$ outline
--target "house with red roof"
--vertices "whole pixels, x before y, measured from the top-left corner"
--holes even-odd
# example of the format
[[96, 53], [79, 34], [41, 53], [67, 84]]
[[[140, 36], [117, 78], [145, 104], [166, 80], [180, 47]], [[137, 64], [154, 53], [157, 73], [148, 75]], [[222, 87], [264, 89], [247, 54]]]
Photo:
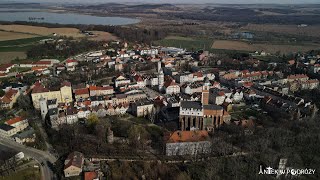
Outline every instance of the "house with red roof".
[[64, 164], [64, 173], [65, 177], [79, 176], [81, 174], [84, 162], [84, 155], [81, 153], [76, 151], [69, 154], [69, 155], [65, 161]]
[[28, 120], [24, 118], [20, 117], [15, 117], [11, 119], [10, 119], [5, 122], [5, 124], [9, 125], [15, 128], [17, 132], [23, 131], [25, 129], [29, 126]]
[[81, 99], [85, 99], [90, 97], [89, 90], [88, 88], [83, 88], [79, 89], [75, 89], [74, 92], [75, 98], [77, 101]]
[[99, 180], [99, 173], [97, 172], [85, 172], [84, 175], [84, 180]]
[[78, 61], [74, 59], [68, 59], [67, 61], [66, 59], [66, 63], [67, 71], [75, 71], [75, 67], [78, 65]]
[[7, 90], [5, 94], [5, 95], [0, 98], [0, 105], [1, 109], [12, 109], [13, 106], [17, 99], [20, 95], [20, 91], [16, 90], [15, 90], [11, 88], [12, 89]]
[[197, 131], [176, 131], [172, 133], [168, 133], [164, 135], [165, 147], [166, 147], [165, 152], [167, 156], [171, 156], [192, 155], [210, 153], [211, 151], [211, 147], [212, 143], [210, 142], [208, 132], [205, 130], [201, 130]]
[[17, 65], [13, 64], [7, 63], [9, 64], [1, 64], [0, 67], [0, 73], [9, 73], [10, 69], [16, 66]]
[[94, 86], [89, 86], [90, 96], [94, 96], [109, 95], [114, 94], [114, 88], [111, 86], [98, 86], [92, 85]]
[[166, 94], [176, 94], [180, 93], [180, 86], [175, 82], [176, 81], [172, 79], [168, 79], [164, 84], [164, 90]]

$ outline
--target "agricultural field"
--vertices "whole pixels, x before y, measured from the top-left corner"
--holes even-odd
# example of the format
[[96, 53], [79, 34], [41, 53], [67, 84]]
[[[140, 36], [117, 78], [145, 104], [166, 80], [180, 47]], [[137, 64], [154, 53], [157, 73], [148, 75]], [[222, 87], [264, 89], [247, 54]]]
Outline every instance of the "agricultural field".
[[184, 48], [188, 50], [198, 50], [203, 49], [210, 50], [212, 45], [212, 39], [207, 38], [193, 37], [172, 36], [169, 36], [165, 38], [165, 39], [154, 42], [154, 45], [166, 46], [175, 47], [179, 47]]
[[24, 170], [18, 171], [13, 173], [8, 176], [0, 177], [0, 180], [25, 180], [27, 179], [40, 180], [41, 178], [40, 172], [39, 172], [38, 168], [35, 168], [32, 167], [28, 168]]
[[91, 32], [95, 35], [92, 37], [87, 38], [90, 40], [101, 41], [119, 40], [118, 39], [118, 38], [110, 33], [101, 31], [89, 31]]
[[0, 25], [0, 30], [16, 32], [24, 33], [28, 33], [37, 35], [46, 36], [53, 35], [51, 34], [55, 33], [61, 36], [71, 36], [75, 38], [79, 37], [83, 37], [84, 35], [80, 33], [78, 29], [74, 28], [51, 28], [35, 26], [23, 25]]
[[23, 59], [27, 58], [27, 57], [25, 52], [17, 51], [15, 52], [0, 52], [0, 63], [9, 63], [14, 59]]
[[241, 30], [255, 31], [266, 32], [270, 32], [284, 34], [296, 35], [303, 36], [320, 37], [320, 26], [318, 25], [311, 25], [304, 27], [299, 27], [296, 25], [285, 25], [267, 24], [249, 24], [241, 28]]
[[0, 41], [14, 40], [19, 39], [30, 38], [37, 37], [37, 35], [30, 34], [24, 33], [11, 32], [7, 31], [0, 31]]
[[284, 44], [276, 44], [256, 43], [250, 43], [241, 41], [227, 40], [217, 40], [213, 42], [212, 48], [217, 49], [237, 50], [254, 52], [255, 51], [264, 51], [268, 53], [275, 53], [279, 51], [282, 53], [301, 52], [309, 51], [315, 49], [319, 49], [320, 47], [319, 45], [315, 44], [298, 45]]
[[[50, 36], [54, 33], [55, 33], [59, 36], [66, 36], [76, 38], [82, 38], [87, 37], [86, 35], [81, 33], [79, 29], [75, 28], [50, 28], [37, 26], [21, 25], [0, 25], [0, 30], [5, 31], [15, 32], [22, 33], [28, 33], [31, 37], [31, 33], [34, 36]], [[117, 40], [117, 37], [107, 32], [99, 31], [89, 31], [94, 33], [95, 35], [87, 39], [100, 41], [103, 40], [107, 40], [105, 41], [112, 40]], [[23, 39], [21, 38], [15, 38], [18, 39]]]

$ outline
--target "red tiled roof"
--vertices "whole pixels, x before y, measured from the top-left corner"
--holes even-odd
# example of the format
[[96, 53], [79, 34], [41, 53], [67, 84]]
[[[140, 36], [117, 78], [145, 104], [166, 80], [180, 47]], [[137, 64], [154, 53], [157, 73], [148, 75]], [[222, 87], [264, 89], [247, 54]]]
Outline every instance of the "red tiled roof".
[[65, 61], [67, 62], [65, 63], [69, 63], [78, 62], [77, 60], [73, 59], [69, 59]]
[[7, 64], [4, 64], [0, 65], [0, 71], [5, 71], [10, 67], [14, 65], [15, 64], [9, 64], [11, 63]]
[[89, 86], [89, 90], [91, 91], [98, 90], [110, 90], [114, 88], [111, 86], [107, 86], [103, 87], [99, 86]]
[[88, 88], [84, 88], [82, 89], [77, 89], [74, 91], [75, 95], [89, 94], [89, 92]]
[[295, 79], [308, 78], [308, 76], [304, 74], [297, 74], [293, 75], [289, 75], [287, 78], [288, 79]]
[[172, 80], [169, 80], [165, 82], [164, 85], [166, 88], [170, 86], [174, 86], [178, 84], [176, 83]]
[[207, 140], [208, 136], [208, 132], [204, 130], [199, 130], [201, 131], [176, 131], [172, 134], [170, 136], [168, 140], [167, 139], [167, 143], [187, 142], [196, 142], [203, 141]]
[[11, 119], [5, 122], [7, 123], [5, 124], [12, 125], [21, 121], [24, 120], [22, 117], [16, 117]]
[[138, 75], [137, 75], [133, 77], [135, 78], [134, 79], [138, 82], [143, 81], [142, 77]]
[[41, 85], [35, 85], [32, 91], [32, 93], [36, 93], [49, 92], [49, 89], [48, 89]]
[[85, 180], [93, 180], [98, 178], [98, 173], [96, 172], [85, 172], [84, 179]]
[[49, 68], [46, 66], [38, 66], [36, 67], [32, 67], [31, 70], [34, 71], [39, 71]]

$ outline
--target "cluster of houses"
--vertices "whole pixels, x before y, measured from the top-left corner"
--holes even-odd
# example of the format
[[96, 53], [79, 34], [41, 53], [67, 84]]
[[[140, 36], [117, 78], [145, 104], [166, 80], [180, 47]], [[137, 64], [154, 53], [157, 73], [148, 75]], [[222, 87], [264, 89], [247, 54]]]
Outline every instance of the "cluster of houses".
[[7, 120], [2, 124], [0, 124], [0, 136], [2, 137], [15, 139], [14, 140], [17, 142], [22, 144], [25, 143], [31, 143], [35, 141], [35, 132], [33, 128], [29, 126], [28, 120], [22, 117], [18, 116], [11, 119]]
[[[52, 127], [58, 129], [60, 125], [76, 123], [80, 120], [89, 118], [91, 114], [101, 117], [119, 115], [130, 113], [138, 117], [148, 118], [153, 122], [175, 121], [178, 127], [165, 136], [167, 155], [184, 155], [210, 152], [211, 144], [208, 140], [208, 135], [223, 124], [232, 122], [230, 113], [234, 106], [257, 99], [262, 103], [275, 108], [297, 109], [301, 106], [313, 107], [313, 103], [305, 101], [291, 104], [290, 102], [299, 100], [293, 99], [288, 95], [297, 91], [318, 88], [320, 82], [316, 79], [310, 79], [306, 74], [296, 74], [285, 76], [281, 71], [221, 70], [214, 68], [199, 68], [199, 63], [205, 64], [210, 54], [205, 51], [194, 53], [178, 48], [166, 47], [146, 47], [134, 45], [133, 49], [128, 49], [128, 44], [124, 42], [121, 48], [92, 52], [66, 60], [62, 63], [54, 60], [43, 60], [33, 63], [20, 64], [19, 66], [31, 68], [38, 75], [52, 74], [58, 77], [61, 71], [82, 71], [84, 67], [79, 65], [81, 61], [90, 61], [96, 69], [111, 68], [117, 72], [112, 80], [114, 84], [100, 85], [89, 82], [77, 85], [63, 80], [59, 86], [51, 87], [45, 87], [46, 82], [36, 81], [30, 88], [33, 106], [41, 112], [42, 118], [47, 120]], [[5, 92], [4, 96], [0, 98], [1, 108], [11, 108], [22, 91], [14, 87], [7, 86], [3, 88]], [[156, 68], [154, 73], [143, 71], [136, 71], [135, 63], [152, 63]], [[8, 64], [0, 66], [0, 73], [9, 73], [11, 68], [17, 66]], [[316, 60], [310, 63], [315, 74], [320, 71], [320, 63]], [[238, 124], [249, 124], [244, 121], [238, 121]], [[257, 64], [256, 60], [252, 60], [253, 64]], [[49, 72], [52, 67], [54, 72]], [[23, 91], [27, 90], [22, 86]]]
[[97, 180], [102, 179], [104, 174], [102, 173], [101, 168], [100, 161], [95, 161], [88, 158], [85, 158], [83, 154], [81, 152], [75, 151], [71, 153], [70, 153], [64, 162], [64, 167], [63, 172], [64, 170], [64, 175], [66, 178], [79, 177], [81, 176], [83, 180]]

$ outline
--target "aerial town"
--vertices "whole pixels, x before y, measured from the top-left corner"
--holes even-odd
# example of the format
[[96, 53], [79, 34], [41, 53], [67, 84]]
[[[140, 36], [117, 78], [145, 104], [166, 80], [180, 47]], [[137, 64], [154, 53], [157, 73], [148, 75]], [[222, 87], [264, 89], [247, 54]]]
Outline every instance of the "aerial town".
[[[166, 41], [175, 45], [159, 44], [161, 31], [117, 26], [88, 25], [82, 30], [80, 25], [68, 26], [73, 35], [65, 34], [60, 25], [40, 24], [52, 32], [48, 35], [30, 38], [0, 41], [0, 180], [93, 180], [116, 179], [176, 179], [180, 180], [203, 179], [308, 179], [319, 179], [320, 175], [317, 168], [320, 163], [319, 113], [320, 99], [319, 81], [320, 77], [320, 48], [290, 52], [260, 50], [258, 47], [252, 51], [230, 50], [206, 47], [205, 39], [201, 39], [200, 44], [195, 47], [187, 43], [182, 45], [176, 42], [188, 41], [196, 36], [187, 35], [173, 36], [176, 32], [164, 35]], [[238, 42], [261, 38], [258, 33], [243, 32], [227, 36]], [[1, 28], [14, 27], [27, 27], [31, 30], [45, 28], [32, 24], [0, 24], [0, 35], [4, 33], [18, 33], [9, 29], [5, 30]], [[23, 46], [27, 47], [24, 58], [17, 57], [8, 61], [3, 60], [6, 49], [15, 48], [12, 52], [16, 57]], [[197, 23], [186, 23], [181, 26], [197, 26]], [[28, 17], [30, 21], [47, 19]], [[108, 38], [98, 36], [109, 32]], [[21, 33], [27, 37], [35, 34], [31, 33]], [[74, 10], [82, 7], [70, 6]], [[164, 7], [172, 11], [170, 5]], [[299, 25], [300, 29], [309, 25]], [[101, 28], [107, 28], [106, 32], [102, 32]]]

